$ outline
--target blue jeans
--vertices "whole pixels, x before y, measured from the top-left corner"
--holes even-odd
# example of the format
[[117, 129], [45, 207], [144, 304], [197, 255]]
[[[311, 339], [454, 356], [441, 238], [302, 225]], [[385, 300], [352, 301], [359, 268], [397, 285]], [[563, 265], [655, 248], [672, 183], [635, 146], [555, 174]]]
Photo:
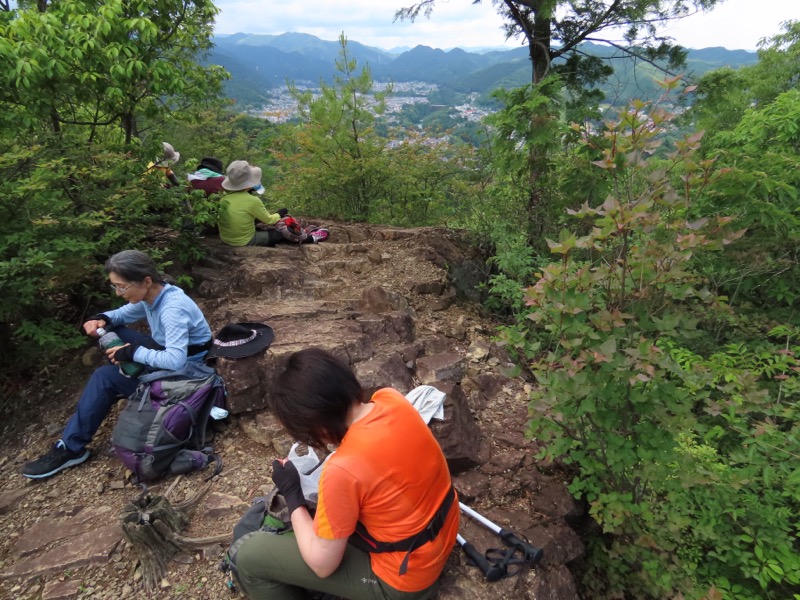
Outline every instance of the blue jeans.
[[[105, 365], [96, 369], [90, 378], [79, 400], [75, 411], [62, 434], [62, 439], [68, 451], [80, 453], [91, 440], [114, 404], [121, 398], [128, 398], [136, 389], [139, 382], [138, 378], [130, 378], [122, 375], [117, 365]], [[151, 337], [124, 327], [120, 327], [113, 329], [125, 343], [152, 344]]]

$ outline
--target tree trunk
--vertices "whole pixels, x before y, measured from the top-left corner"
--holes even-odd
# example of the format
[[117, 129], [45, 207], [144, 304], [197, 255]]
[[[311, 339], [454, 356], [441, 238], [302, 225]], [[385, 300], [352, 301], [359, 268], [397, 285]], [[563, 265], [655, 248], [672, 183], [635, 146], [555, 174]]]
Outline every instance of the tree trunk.
[[124, 508], [121, 520], [124, 538], [131, 544], [139, 559], [144, 589], [149, 592], [157, 588], [166, 571], [167, 562], [178, 552], [187, 549], [187, 540], [178, 533], [189, 524], [192, 511], [210, 488], [210, 482], [196, 494], [184, 502], [173, 507], [164, 496], [152, 496], [144, 492]]
[[534, 21], [533, 26], [533, 35], [528, 37], [529, 54], [532, 64], [532, 82], [535, 86], [546, 76], [550, 68], [551, 28], [551, 19], [540, 18], [537, 16]]
[[[528, 230], [528, 239], [536, 245], [544, 230], [544, 226], [542, 210], [543, 194], [539, 180], [541, 173], [547, 168], [543, 163], [546, 159], [546, 153], [532, 145], [528, 158], [529, 167], [528, 182], [529, 187], [527, 204]], [[551, 51], [551, 33], [552, 19], [541, 17], [535, 13], [532, 31], [532, 35], [528, 35], [529, 54], [532, 65], [532, 83], [535, 87], [545, 78], [550, 69]], [[536, 121], [539, 117], [535, 114], [531, 116], [532, 122], [531, 130], [536, 131]]]

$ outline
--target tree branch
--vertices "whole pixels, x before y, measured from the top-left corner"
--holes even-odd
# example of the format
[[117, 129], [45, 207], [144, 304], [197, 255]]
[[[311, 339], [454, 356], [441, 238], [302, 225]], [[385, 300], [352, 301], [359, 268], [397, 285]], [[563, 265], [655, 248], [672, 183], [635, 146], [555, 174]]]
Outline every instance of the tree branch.
[[[587, 37], [584, 41], [589, 41], [607, 44], [619, 50], [629, 57], [637, 59], [649, 64], [665, 74], [672, 76], [676, 76], [678, 74], [672, 72], [667, 68], [660, 65], [655, 61], [635, 51], [635, 47], [629, 46], [624, 46], [618, 43], [603, 39]], [[597, 57], [605, 60], [610, 60], [620, 58], [612, 56], [610, 57]]]

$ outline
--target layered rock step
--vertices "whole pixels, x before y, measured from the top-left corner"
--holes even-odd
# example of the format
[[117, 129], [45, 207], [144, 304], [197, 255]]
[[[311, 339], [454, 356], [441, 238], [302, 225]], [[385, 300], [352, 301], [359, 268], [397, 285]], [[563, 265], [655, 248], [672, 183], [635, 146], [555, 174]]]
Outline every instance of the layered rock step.
[[[231, 424], [221, 430], [214, 444], [226, 463], [215, 483], [216, 492], [197, 511], [216, 533], [229, 532], [239, 515], [236, 510], [218, 510], [210, 504], [224, 494], [225, 506], [240, 507], [265, 491], [269, 462], [287, 454], [291, 441], [268, 410], [272, 382], [291, 353], [312, 346], [326, 348], [350, 364], [364, 387], [392, 386], [404, 393], [423, 383], [445, 392], [444, 420], [433, 419], [430, 425], [446, 456], [461, 500], [545, 549], [545, 561], [537, 568], [491, 584], [455, 550], [442, 576], [440, 600], [502, 598], [569, 599], [578, 597], [567, 565], [582, 555], [582, 543], [566, 522], [581, 519], [582, 512], [557, 476], [548, 474], [536, 463], [537, 442], [526, 437], [529, 384], [513, 376], [513, 366], [502, 346], [492, 341], [495, 326], [482, 317], [474, 302], [480, 298], [475, 283], [487, 274], [485, 263], [455, 231], [431, 228], [403, 229], [333, 223], [326, 243], [270, 248], [232, 248], [207, 238], [208, 256], [190, 272], [195, 286], [187, 291], [201, 305], [215, 332], [230, 322], [264, 322], [273, 328], [276, 338], [265, 354], [238, 360], [219, 359], [217, 367], [226, 381]], [[51, 508], [61, 503], [56, 492], [32, 495], [25, 490], [9, 489], [0, 494], [0, 513], [6, 509], [9, 518], [32, 507], [42, 511], [41, 526], [28, 526], [6, 550], [0, 563], [0, 596], [7, 593], [14, 597], [72, 597], [78, 588], [55, 574], [86, 570], [85, 580], [110, 579], [114, 592], [96, 591], [92, 597], [126, 597], [137, 594], [134, 566], [123, 571], [130, 550], [104, 527], [114, 522], [76, 504], [67, 514]], [[59, 477], [84, 477], [115, 515], [126, 498], [140, 492], [121, 476], [118, 462], [101, 452], [111, 429], [104, 424], [94, 444], [102, 449], [90, 462]], [[194, 557], [183, 557], [179, 569], [206, 563], [209, 567], [207, 597], [221, 597], [224, 588], [213, 592], [213, 566], [223, 548], [212, 545]], [[502, 546], [501, 540], [463, 515], [461, 533], [479, 549]], [[201, 483], [202, 473], [179, 481], [164, 481], [159, 492], [181, 490], [188, 494]], [[73, 556], [60, 532], [72, 528], [83, 548]], [[168, 581], [152, 598], [173, 598]], [[91, 523], [97, 537], [82, 539], [84, 523]], [[255, 455], [260, 466], [254, 470], [243, 457]], [[41, 483], [46, 491], [54, 482]]]

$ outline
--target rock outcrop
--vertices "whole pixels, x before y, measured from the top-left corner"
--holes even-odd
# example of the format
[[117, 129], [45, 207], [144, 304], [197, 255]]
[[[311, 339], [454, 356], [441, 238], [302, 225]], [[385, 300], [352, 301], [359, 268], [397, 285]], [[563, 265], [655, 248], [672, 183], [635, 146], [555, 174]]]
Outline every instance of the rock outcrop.
[[[483, 262], [454, 231], [441, 229], [399, 229], [359, 225], [334, 225], [328, 242], [312, 245], [233, 249], [208, 239], [209, 256], [191, 272], [196, 284], [191, 293], [204, 310], [215, 331], [230, 322], [263, 322], [273, 327], [276, 339], [265, 354], [240, 360], [218, 360], [218, 368], [227, 384], [230, 424], [220, 427], [215, 444], [227, 465], [206, 501], [218, 503], [200, 508], [192, 524], [196, 536], [230, 530], [240, 512], [218, 508], [221, 497], [226, 507], [244, 505], [270, 485], [266, 467], [274, 457], [285, 455], [291, 442], [267, 409], [273, 378], [291, 353], [310, 346], [326, 348], [352, 365], [364, 387], [393, 386], [405, 394], [419, 384], [430, 384], [447, 394], [443, 421], [433, 420], [430, 425], [447, 457], [461, 500], [504, 528], [514, 531], [545, 551], [541, 565], [490, 584], [456, 547], [442, 577], [440, 599], [515, 598], [533, 600], [578, 598], [568, 565], [583, 555], [583, 544], [567, 523], [583, 514], [558, 477], [541, 471], [535, 460], [536, 442], [525, 437], [529, 383], [509, 376], [512, 365], [504, 349], [492, 341], [493, 324], [480, 315], [475, 284], [482, 275]], [[6, 543], [0, 561], [0, 594], [15, 592], [18, 597], [39, 597], [43, 589], [37, 577], [53, 589], [60, 581], [51, 575], [60, 569], [83, 569], [95, 582], [114, 573], [116, 580], [103, 597], [122, 597], [124, 586], [136, 589], [136, 569], [129, 564], [126, 578], [113, 569], [114, 555], [125, 557], [128, 549], [98, 525], [97, 547], [69, 566], [64, 563], [67, 545], [55, 538], [43, 541], [41, 530], [61, 531], [66, 525], [53, 517], [53, 521], [22, 519], [14, 547]], [[25, 454], [1, 466], [0, 519], [36, 508], [35, 494], [46, 506], [51, 498], [27, 491], [33, 486], [56, 489], [87, 469], [96, 469], [95, 499], [117, 511], [135, 491], [118, 463], [108, 455], [42, 483], [24, 485], [8, 473], [26, 458]], [[206, 573], [206, 592], [191, 597], [221, 597], [222, 577], [212, 571], [221, 546], [177, 562], [155, 597], [171, 598], [182, 573]], [[480, 549], [503, 546], [498, 537], [463, 514], [461, 534]], [[170, 492], [190, 494], [203, 480], [191, 475], [171, 484]], [[48, 428], [68, 411], [63, 410], [30, 434], [33, 444], [44, 444]], [[55, 551], [62, 558], [34, 572], [29, 565]], [[97, 437], [107, 445], [108, 426]]]

